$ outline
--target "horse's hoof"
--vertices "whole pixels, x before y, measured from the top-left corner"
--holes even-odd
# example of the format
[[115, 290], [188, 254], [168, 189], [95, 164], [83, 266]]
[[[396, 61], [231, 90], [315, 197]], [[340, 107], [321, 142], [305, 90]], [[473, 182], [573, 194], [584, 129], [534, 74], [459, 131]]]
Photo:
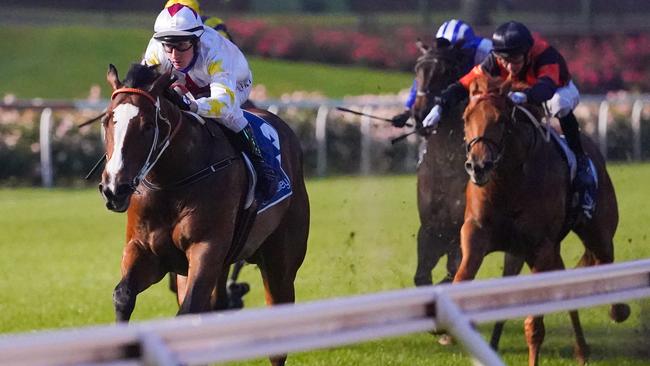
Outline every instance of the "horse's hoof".
[[631, 312], [629, 305], [622, 303], [613, 304], [610, 308], [609, 315], [612, 320], [618, 323], [625, 321], [629, 316]]
[[447, 346], [451, 345], [455, 342], [454, 341], [453, 337], [447, 334], [443, 334], [438, 338], [438, 342], [440, 345]]
[[581, 345], [576, 344], [574, 347], [574, 354], [577, 361], [580, 366], [584, 366], [588, 363], [588, 359], [591, 353], [590, 348], [586, 343], [584, 343]]

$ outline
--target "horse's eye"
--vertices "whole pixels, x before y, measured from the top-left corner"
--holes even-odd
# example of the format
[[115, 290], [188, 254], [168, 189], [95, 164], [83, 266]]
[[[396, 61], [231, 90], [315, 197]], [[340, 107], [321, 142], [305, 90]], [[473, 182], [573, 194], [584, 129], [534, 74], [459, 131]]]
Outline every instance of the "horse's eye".
[[146, 132], [151, 132], [154, 128], [154, 124], [150, 122], [145, 122], [142, 127], [143, 131]]

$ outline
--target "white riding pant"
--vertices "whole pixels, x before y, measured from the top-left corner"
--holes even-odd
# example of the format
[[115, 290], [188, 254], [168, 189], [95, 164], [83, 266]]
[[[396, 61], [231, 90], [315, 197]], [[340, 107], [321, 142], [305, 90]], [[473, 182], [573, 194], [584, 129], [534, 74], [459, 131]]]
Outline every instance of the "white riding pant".
[[557, 89], [552, 98], [545, 103], [552, 116], [555, 116], [561, 118], [568, 114], [578, 105], [580, 98], [579, 92], [573, 82], [569, 81], [568, 85]]

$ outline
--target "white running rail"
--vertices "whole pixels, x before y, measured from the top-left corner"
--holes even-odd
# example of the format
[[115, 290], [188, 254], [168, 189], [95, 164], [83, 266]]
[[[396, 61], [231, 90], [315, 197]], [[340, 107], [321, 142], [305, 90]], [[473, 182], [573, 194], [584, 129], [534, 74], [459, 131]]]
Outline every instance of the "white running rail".
[[472, 324], [568, 310], [650, 297], [650, 259], [596, 267], [448, 285], [417, 288], [307, 303], [216, 314], [192, 315], [163, 320], [14, 335], [0, 337], [0, 364], [23, 365], [70, 365], [74, 364], [113, 365], [192, 365], [248, 359], [342, 345], [417, 332], [445, 330], [455, 337], [466, 349], [477, 365], [504, 365], [499, 357], [473, 328]]

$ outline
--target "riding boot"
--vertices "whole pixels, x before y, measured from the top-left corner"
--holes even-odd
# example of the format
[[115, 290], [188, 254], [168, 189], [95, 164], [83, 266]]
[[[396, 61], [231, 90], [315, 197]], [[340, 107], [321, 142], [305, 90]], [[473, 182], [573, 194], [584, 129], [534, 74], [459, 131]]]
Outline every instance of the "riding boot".
[[256, 142], [251, 126], [248, 123], [240, 132], [236, 134], [240, 147], [247, 155], [251, 161], [257, 176], [256, 196], [263, 201], [271, 199], [277, 191], [277, 186], [278, 180], [274, 170], [264, 159], [260, 149]]
[[584, 152], [580, 139], [579, 126], [576, 118], [572, 111], [567, 115], [559, 119], [560, 123], [566, 139], [567, 143], [576, 156], [577, 166], [576, 178], [574, 182], [574, 189], [578, 195], [578, 203], [586, 219], [591, 219], [594, 212], [596, 204], [597, 184], [592, 168], [592, 164], [589, 158]]

